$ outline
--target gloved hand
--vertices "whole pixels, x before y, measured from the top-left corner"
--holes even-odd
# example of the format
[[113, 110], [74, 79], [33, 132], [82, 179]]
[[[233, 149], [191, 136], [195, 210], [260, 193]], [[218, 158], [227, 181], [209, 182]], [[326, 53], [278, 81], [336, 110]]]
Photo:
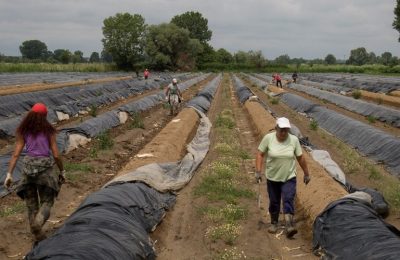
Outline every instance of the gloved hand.
[[311, 179], [310, 175], [304, 175], [303, 182], [307, 185], [309, 183]]
[[61, 184], [65, 183], [66, 180], [65, 175], [66, 171], [64, 170], [60, 172], [59, 177], [59, 183]]
[[9, 189], [13, 181], [13, 180], [12, 176], [10, 172], [8, 172], [6, 176], [6, 180], [5, 178], [4, 184], [5, 188]]
[[168, 96], [167, 97], [166, 95], [165, 100], [168, 101]]
[[260, 172], [255, 172], [255, 178], [257, 183], [262, 182], [262, 176]]

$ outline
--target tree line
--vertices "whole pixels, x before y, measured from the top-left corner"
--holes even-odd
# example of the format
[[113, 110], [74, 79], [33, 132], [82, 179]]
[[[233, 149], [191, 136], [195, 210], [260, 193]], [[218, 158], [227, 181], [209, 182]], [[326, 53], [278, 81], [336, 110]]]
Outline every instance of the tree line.
[[[389, 52], [385, 52], [378, 56], [373, 52], [368, 52], [363, 46], [352, 50], [347, 60], [337, 59], [333, 54], [329, 54], [323, 59], [314, 59], [308, 60], [301, 58], [290, 58], [288, 54], [281, 55], [272, 60], [267, 60], [259, 50], [241, 51], [232, 54], [224, 48], [214, 49], [209, 43], [212, 37], [212, 32], [208, 27], [208, 21], [201, 13], [190, 11], [173, 17], [170, 22], [156, 25], [149, 25], [145, 23], [145, 19], [139, 14], [119, 13], [104, 19], [102, 28], [103, 34], [103, 49], [101, 54], [93, 51], [89, 58], [85, 58], [80, 50], [72, 52], [67, 49], [57, 49], [53, 51], [49, 51], [45, 43], [39, 40], [28, 40], [23, 42], [19, 48], [23, 57], [7, 57], [0, 54], [0, 61], [13, 62], [38, 62], [61, 63], [105, 62], [109, 63], [114, 62], [120, 69], [137, 70], [147, 67], [156, 70], [188, 70], [212, 68], [217, 69], [260, 69], [266, 67], [278, 67], [293, 64], [297, 65], [306, 64], [313, 66], [313, 64], [347, 64], [351, 65], [380, 64], [393, 67], [400, 64], [400, 59]], [[394, 12], [396, 16], [393, 26], [396, 30], [398, 25], [396, 12], [400, 12], [399, 0]]]

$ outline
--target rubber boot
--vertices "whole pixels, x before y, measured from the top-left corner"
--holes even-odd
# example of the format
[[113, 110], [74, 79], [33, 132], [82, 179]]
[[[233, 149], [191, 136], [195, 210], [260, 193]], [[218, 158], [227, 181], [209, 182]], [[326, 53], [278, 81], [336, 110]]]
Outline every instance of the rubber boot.
[[292, 238], [298, 232], [296, 228], [293, 225], [293, 215], [291, 214], [285, 214], [285, 221], [286, 227], [285, 225], [286, 237], [288, 238]]
[[272, 234], [275, 234], [276, 233], [278, 229], [278, 225], [279, 213], [274, 213], [276, 214], [271, 214], [271, 225], [268, 229], [268, 232]]

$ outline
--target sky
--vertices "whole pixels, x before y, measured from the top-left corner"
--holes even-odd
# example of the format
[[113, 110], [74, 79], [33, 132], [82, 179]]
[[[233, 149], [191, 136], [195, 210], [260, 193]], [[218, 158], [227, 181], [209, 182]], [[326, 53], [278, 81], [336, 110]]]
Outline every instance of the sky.
[[149, 25], [169, 22], [173, 16], [190, 11], [200, 12], [208, 21], [208, 25], [213, 34], [210, 43], [215, 49], [224, 48], [233, 54], [238, 51], [261, 50], [266, 59], [273, 59], [278, 56], [286, 54], [293, 58], [325, 58], [327, 54], [333, 54], [338, 59], [348, 59], [351, 50], [360, 47], [365, 47], [367, 51], [380, 55], [387, 50], [400, 58], [399, 32], [391, 28], [394, 17], [395, 0], [197, 0], [146, 0], [142, 1], [124, 0], [0, 0], [0, 54], [20, 57], [19, 47], [25, 40], [39, 40], [45, 43], [50, 51], [57, 49], [67, 49], [73, 52], [80, 49], [87, 58], [93, 52], [102, 52], [102, 32], [103, 20], [118, 13], [141, 14]]

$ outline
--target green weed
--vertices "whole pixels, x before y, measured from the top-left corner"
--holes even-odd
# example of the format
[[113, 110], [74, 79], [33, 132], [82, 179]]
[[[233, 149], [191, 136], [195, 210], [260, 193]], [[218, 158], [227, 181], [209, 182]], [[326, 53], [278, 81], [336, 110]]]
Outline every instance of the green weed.
[[362, 94], [360, 90], [356, 90], [352, 92], [352, 96], [354, 99], [358, 99], [361, 98]]
[[375, 123], [376, 122], [376, 118], [374, 116], [370, 115], [368, 115], [367, 118], [368, 122], [371, 123]]
[[276, 97], [272, 98], [271, 99], [271, 104], [275, 105], [279, 104], [280, 99], [278, 98], [274, 98]]
[[318, 128], [318, 122], [316, 120], [312, 119], [309, 125], [309, 128], [312, 130], [316, 131]]
[[102, 133], [97, 137], [98, 143], [98, 147], [100, 150], [104, 150], [112, 148], [114, 144], [113, 140], [112, 140], [108, 131]]
[[24, 202], [19, 201], [10, 206], [2, 207], [0, 210], [0, 217], [5, 217], [14, 215], [20, 213], [24, 212], [26, 207]]
[[130, 129], [135, 128], [139, 128], [143, 129], [145, 128], [143, 120], [139, 113], [133, 113], [132, 117], [132, 121], [129, 127]]
[[93, 167], [89, 165], [85, 164], [73, 163], [66, 162], [65, 164], [64, 162], [64, 169], [68, 172], [74, 171], [89, 172], [93, 171]]
[[97, 115], [98, 110], [97, 106], [92, 104], [93, 105], [90, 105], [89, 115], [93, 116], [91, 117], [96, 117]]

